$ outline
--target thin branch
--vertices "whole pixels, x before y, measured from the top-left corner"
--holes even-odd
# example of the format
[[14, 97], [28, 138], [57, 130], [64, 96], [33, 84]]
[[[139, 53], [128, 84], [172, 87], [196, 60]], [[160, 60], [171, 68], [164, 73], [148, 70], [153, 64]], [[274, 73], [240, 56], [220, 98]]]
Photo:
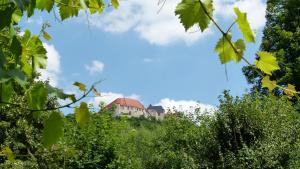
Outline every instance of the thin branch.
[[[222, 34], [229, 43], [233, 50], [234, 50], [235, 54], [239, 56], [242, 60], [246, 62], [249, 66], [254, 67], [246, 58], [239, 53], [237, 49], [232, 42], [228, 37], [227, 35], [229, 31], [233, 26], [236, 22], [236, 21], [232, 23], [227, 32], [224, 32], [220, 26], [217, 23], [209, 14], [206, 8], [201, 0], [198, 0], [202, 9], [205, 13], [207, 16], [213, 23]], [[277, 87], [283, 90], [291, 92], [296, 94], [300, 94], [300, 92], [294, 91], [276, 84], [276, 88]], [[261, 77], [264, 77], [263, 73], [260, 71], [256, 69], [253, 70], [258, 73]]]
[[[90, 94], [97, 83], [100, 83], [98, 82], [96, 83], [94, 83], [88, 91], [84, 93], [81, 97], [74, 101], [70, 103], [60, 106], [51, 108], [41, 109], [31, 109], [25, 108], [25, 110], [33, 112], [45, 111], [49, 111], [56, 110], [63, 108], [74, 108], [70, 106], [74, 104], [75, 104], [85, 98]], [[0, 104], [5, 104], [18, 107], [22, 108], [22, 105], [20, 104], [12, 103], [8, 102], [0, 101]]]
[[236, 23], [238, 21], [234, 21], [230, 26], [226, 32], [227, 35], [229, 32]]

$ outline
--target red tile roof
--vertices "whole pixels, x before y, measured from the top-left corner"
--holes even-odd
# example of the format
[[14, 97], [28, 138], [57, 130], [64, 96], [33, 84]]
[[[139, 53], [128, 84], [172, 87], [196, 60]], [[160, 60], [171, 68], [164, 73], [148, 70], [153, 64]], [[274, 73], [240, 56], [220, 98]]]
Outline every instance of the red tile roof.
[[137, 100], [129, 98], [119, 98], [115, 100], [111, 103], [107, 105], [107, 108], [112, 108], [113, 105], [119, 105], [124, 106], [133, 107], [141, 109], [145, 109], [143, 105], [144, 104], [142, 104]]

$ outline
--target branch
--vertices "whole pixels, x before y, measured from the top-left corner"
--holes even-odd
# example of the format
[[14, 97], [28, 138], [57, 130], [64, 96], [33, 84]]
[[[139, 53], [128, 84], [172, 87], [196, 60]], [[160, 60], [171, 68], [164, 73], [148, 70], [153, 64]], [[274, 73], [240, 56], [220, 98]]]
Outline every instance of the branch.
[[[25, 110], [33, 112], [46, 111], [57, 110], [63, 108], [71, 108], [71, 104], [72, 105], [80, 101], [85, 98], [90, 94], [97, 83], [100, 83], [98, 82], [97, 82], [93, 84], [88, 91], [81, 96], [81, 97], [74, 101], [70, 103], [60, 106], [51, 108], [41, 109], [31, 109], [25, 108]], [[22, 108], [22, 105], [20, 104], [12, 103], [8, 102], [0, 101], [0, 104], [5, 104], [18, 107]]]
[[[219, 25], [209, 14], [205, 6], [201, 0], [198, 0], [202, 9], [205, 13], [207, 16], [213, 23], [222, 34], [229, 43], [232, 48], [237, 55], [251, 67], [254, 67], [245, 57], [240, 54], [230, 39], [226, 36], [230, 30], [234, 25], [236, 22], [236, 21], [232, 23], [228, 30], [225, 33]], [[294, 91], [292, 91], [286, 88], [276, 84], [276, 87], [280, 88], [280, 89], [288, 91], [296, 94], [300, 94], [300, 92]], [[260, 71], [256, 69], [253, 70], [258, 73], [261, 77], [264, 77], [263, 73]]]

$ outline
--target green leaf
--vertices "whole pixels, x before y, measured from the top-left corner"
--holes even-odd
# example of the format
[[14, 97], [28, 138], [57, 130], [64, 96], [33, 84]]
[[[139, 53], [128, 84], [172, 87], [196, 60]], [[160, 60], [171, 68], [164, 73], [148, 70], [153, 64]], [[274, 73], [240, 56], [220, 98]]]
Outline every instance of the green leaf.
[[43, 33], [43, 37], [47, 40], [48, 40], [48, 41], [52, 39], [52, 38], [48, 33], [44, 31]]
[[118, 9], [119, 5], [119, 0], [111, 0], [111, 2], [112, 6], [116, 9]]
[[46, 102], [47, 98], [47, 91], [43, 83], [36, 83], [27, 93], [27, 98], [30, 108], [34, 110], [39, 110], [44, 109], [44, 106]]
[[49, 85], [46, 86], [47, 90], [47, 91], [49, 95], [53, 95], [59, 98], [60, 99], [64, 99], [62, 100], [69, 99], [73, 102], [77, 101], [76, 100], [75, 95], [73, 94], [65, 94], [63, 91], [63, 90], [53, 87]]
[[44, 124], [44, 128], [42, 134], [42, 142], [45, 147], [49, 147], [54, 144], [58, 142], [59, 139], [63, 136], [63, 132], [64, 124], [63, 118], [61, 114], [57, 112], [52, 112], [50, 116], [45, 120]]
[[80, 107], [76, 108], [75, 109], [75, 116], [77, 123], [81, 126], [79, 127], [83, 127], [89, 122], [90, 118], [90, 114], [87, 106], [87, 103], [83, 102], [81, 102]]
[[234, 8], [235, 13], [237, 16], [237, 20], [236, 20], [238, 24], [239, 28], [242, 33], [244, 37], [247, 42], [255, 42], [255, 36], [253, 32], [250, 27], [249, 23], [247, 19], [247, 15], [246, 13], [242, 13], [239, 9], [239, 8], [235, 7], [237, 8]]
[[0, 9], [0, 30], [1, 30], [5, 27], [10, 26], [12, 20], [12, 16], [15, 10], [13, 7], [7, 7], [3, 10], [4, 9]]
[[288, 86], [284, 89], [284, 93], [290, 96], [294, 96], [296, 94], [296, 90], [294, 85], [288, 84]]
[[26, 30], [24, 34], [21, 38], [21, 42], [23, 50], [22, 51], [21, 61], [22, 65], [22, 69], [27, 76], [31, 77], [32, 73], [37, 71], [39, 69], [44, 69], [46, 68], [47, 58], [46, 54], [47, 52], [38, 36], [32, 36], [32, 38], [29, 30]]
[[95, 12], [102, 13], [104, 11], [105, 5], [102, 0], [89, 0], [88, 3], [89, 1], [89, 6], [88, 4], [91, 14], [97, 13]]
[[256, 67], [260, 69], [263, 72], [269, 75], [272, 75], [272, 72], [276, 70], [278, 70], [281, 68], [278, 65], [278, 64], [275, 57], [270, 53], [266, 52], [260, 52], [257, 54], [259, 57], [259, 59], [255, 61]]
[[12, 95], [14, 90], [13, 87], [13, 86], [11, 82], [6, 82], [8, 83], [0, 83], [1, 88], [2, 86], [1, 91], [1, 101], [8, 102], [9, 102], [10, 99]]
[[87, 9], [88, 8], [86, 2], [86, 0], [80, 0], [80, 4], [83, 9]]
[[228, 62], [233, 61], [239, 62], [241, 59], [244, 53], [245, 49], [245, 45], [243, 40], [239, 39], [239, 40], [235, 42], [231, 42], [235, 48], [236, 48], [238, 53], [235, 52], [229, 41], [231, 41], [232, 36], [228, 34], [228, 35], [222, 37], [217, 43], [216, 48], [215, 46], [215, 51], [218, 53], [221, 63], [224, 64]]
[[262, 87], [265, 87], [269, 89], [269, 91], [272, 91], [276, 86], [276, 81], [271, 81], [269, 76], [265, 76], [262, 80]]
[[13, 14], [12, 15], [12, 20], [16, 23], [18, 23], [21, 19], [23, 15], [22, 11], [20, 10], [15, 10]]
[[[210, 22], [210, 20], [201, 6], [201, 4], [196, 0], [182, 0], [177, 6], [175, 12], [175, 14], [179, 16], [180, 21], [183, 25], [186, 31], [190, 28], [195, 25], [198, 25], [200, 28], [202, 32], [207, 28]], [[212, 0], [205, 0], [203, 3], [204, 6], [206, 10], [211, 17], [213, 16], [213, 4]]]
[[54, 5], [54, 0], [36, 0], [36, 8], [42, 10], [42, 12], [45, 8], [49, 13], [51, 11]]
[[62, 20], [64, 20], [71, 17], [76, 16], [78, 16], [78, 14], [80, 7], [80, 3], [79, 1], [69, 0], [61, 0], [59, 4], [58, 2], [59, 12]]
[[4, 147], [6, 148], [3, 148], [1, 152], [6, 156], [9, 161], [13, 162], [15, 158], [15, 157], [12, 151], [9, 147]]
[[84, 84], [79, 82], [75, 82], [73, 85], [78, 87], [79, 89], [80, 90], [84, 92], [86, 91], [86, 85], [84, 85]]

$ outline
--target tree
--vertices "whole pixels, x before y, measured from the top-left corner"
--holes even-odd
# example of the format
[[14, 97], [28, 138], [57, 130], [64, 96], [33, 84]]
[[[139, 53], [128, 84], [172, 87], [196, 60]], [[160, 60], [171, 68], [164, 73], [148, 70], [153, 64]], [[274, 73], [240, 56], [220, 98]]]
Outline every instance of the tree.
[[[267, 3], [267, 16], [266, 14], [267, 21], [266, 25], [264, 29], [264, 35], [262, 41], [261, 47], [260, 47], [262, 51], [267, 51], [273, 53], [279, 62], [280, 70], [275, 71], [270, 78], [273, 80], [276, 80], [279, 85], [286, 86], [289, 84], [295, 85], [297, 91], [300, 90], [300, 23], [300, 0], [268, 0]], [[249, 83], [253, 84], [255, 86], [252, 88], [265, 92], [262, 88], [262, 78], [252, 66], [247, 66], [242, 69]], [[276, 94], [281, 94], [283, 90], [275, 90]]]

